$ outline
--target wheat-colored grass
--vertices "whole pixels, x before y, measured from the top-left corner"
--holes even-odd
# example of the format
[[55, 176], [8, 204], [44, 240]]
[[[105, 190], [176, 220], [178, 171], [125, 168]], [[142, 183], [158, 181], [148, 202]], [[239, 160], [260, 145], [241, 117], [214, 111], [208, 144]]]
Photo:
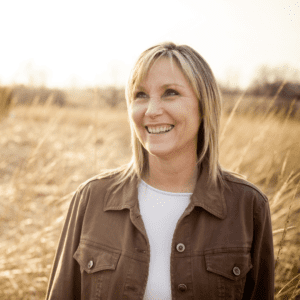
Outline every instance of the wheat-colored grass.
[[[60, 232], [73, 191], [82, 182], [106, 168], [115, 167], [128, 161], [130, 157], [130, 133], [126, 110], [115, 110], [102, 107], [55, 108], [49, 105], [42, 106], [34, 105], [30, 107], [14, 107], [7, 118], [1, 122], [0, 150], [1, 155], [0, 170], [0, 299], [44, 299], [49, 275]], [[299, 151], [300, 121], [276, 116], [271, 112], [239, 114], [237, 109], [230, 117], [225, 114], [222, 119], [221, 162], [224, 167], [243, 174], [266, 193], [269, 198], [272, 215], [275, 254], [276, 258], [276, 299], [294, 299], [299, 292], [300, 246], [300, 229], [299, 223], [300, 203], [299, 199], [300, 159]], [[238, 105], [244, 104], [242, 99]]]

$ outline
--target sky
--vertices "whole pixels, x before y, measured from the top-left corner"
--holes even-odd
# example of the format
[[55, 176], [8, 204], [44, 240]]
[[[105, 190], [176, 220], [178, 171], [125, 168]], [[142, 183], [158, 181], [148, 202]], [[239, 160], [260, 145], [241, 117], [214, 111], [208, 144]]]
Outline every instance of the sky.
[[82, 1], [72, 0], [10, 0], [1, 2], [0, 32], [1, 36], [0, 51], [0, 85], [18, 83], [31, 84], [36, 86], [43, 85], [50, 87], [89, 87], [114, 84], [121, 86], [126, 84], [130, 71], [141, 52], [154, 45], [164, 41], [172, 41], [178, 44], [187, 44], [200, 53], [209, 64], [218, 80], [231, 86], [247, 87], [255, 76], [258, 67], [264, 64], [281, 69], [300, 70], [300, 1], [292, 0], [160, 0], [143, 1], [139, 0], [88, 0]]

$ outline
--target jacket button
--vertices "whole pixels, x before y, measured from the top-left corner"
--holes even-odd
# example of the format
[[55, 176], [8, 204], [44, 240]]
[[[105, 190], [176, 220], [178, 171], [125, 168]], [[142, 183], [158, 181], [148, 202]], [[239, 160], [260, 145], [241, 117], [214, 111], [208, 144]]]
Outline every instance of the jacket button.
[[176, 248], [178, 252], [182, 252], [185, 251], [185, 245], [182, 243], [178, 243], [180, 244], [177, 244]]
[[92, 268], [94, 264], [92, 260], [88, 262], [88, 269], [91, 269]]
[[234, 267], [233, 270], [234, 275], [239, 276], [240, 275], [240, 271], [239, 267]]
[[184, 284], [179, 284], [178, 286], [178, 290], [181, 292], [185, 292], [187, 290], [187, 286]]

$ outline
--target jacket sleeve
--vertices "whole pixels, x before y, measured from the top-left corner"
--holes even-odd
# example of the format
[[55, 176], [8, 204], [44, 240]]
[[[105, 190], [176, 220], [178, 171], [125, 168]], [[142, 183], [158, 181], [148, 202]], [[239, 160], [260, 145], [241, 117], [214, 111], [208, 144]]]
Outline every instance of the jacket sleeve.
[[274, 299], [274, 274], [275, 270], [273, 240], [271, 217], [269, 203], [266, 197], [259, 196], [255, 202], [254, 207], [253, 242], [251, 252], [252, 263], [253, 267], [249, 273], [248, 273], [245, 285], [243, 300], [257, 300], [261, 299], [268, 300]]
[[87, 188], [81, 191], [77, 190], [72, 199], [68, 211], [59, 242], [51, 272], [48, 284], [48, 287], [46, 295], [46, 300], [62, 299], [69, 300], [80, 299], [81, 295], [81, 282], [80, 265], [72, 258], [79, 244], [81, 231], [85, 210], [87, 198]]

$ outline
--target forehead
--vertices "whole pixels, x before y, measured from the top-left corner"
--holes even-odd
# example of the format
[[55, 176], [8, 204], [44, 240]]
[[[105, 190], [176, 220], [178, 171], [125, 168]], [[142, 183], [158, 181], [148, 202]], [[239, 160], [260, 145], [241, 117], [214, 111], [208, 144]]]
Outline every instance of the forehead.
[[147, 74], [149, 77], [150, 73], [151, 75], [154, 73], [159, 73], [167, 75], [181, 75], [183, 76], [182, 70], [180, 68], [178, 64], [174, 59], [165, 57], [162, 57], [153, 62], [153, 63], [149, 69]]
[[140, 79], [137, 83], [138, 86], [143, 85], [148, 83], [163, 82], [167, 84], [178, 83], [185, 84], [189, 84], [189, 83], [185, 75], [176, 60], [168, 57], [160, 57], [152, 63], [149, 67], [144, 70], [143, 76], [140, 76]]

